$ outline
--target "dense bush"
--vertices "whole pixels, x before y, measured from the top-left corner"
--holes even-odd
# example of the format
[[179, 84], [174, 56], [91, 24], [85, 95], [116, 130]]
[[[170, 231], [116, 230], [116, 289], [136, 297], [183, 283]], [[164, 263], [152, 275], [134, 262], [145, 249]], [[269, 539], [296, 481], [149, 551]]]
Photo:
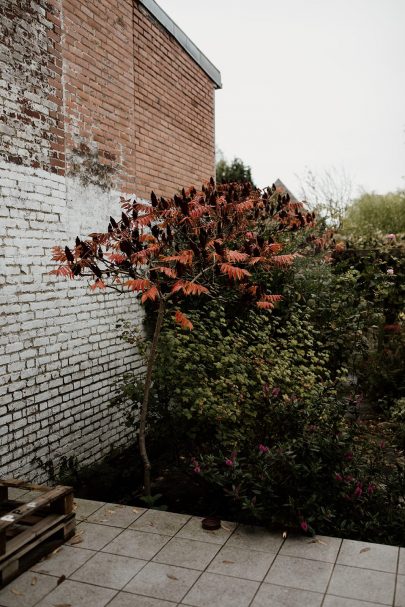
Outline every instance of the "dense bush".
[[348, 207], [343, 223], [344, 230], [348, 233], [360, 235], [373, 235], [379, 231], [384, 234], [389, 233], [401, 233], [405, 232], [405, 191], [399, 191], [381, 195], [373, 193], [365, 193], [356, 200]]
[[[186, 310], [195, 330], [181, 333], [169, 319], [163, 327], [153, 387], [150, 431], [172, 447], [176, 460], [188, 463], [196, 476], [222, 489], [229, 515], [238, 519], [388, 543], [403, 543], [405, 523], [404, 458], [397, 446], [404, 446], [405, 429], [403, 316], [404, 294], [404, 266], [403, 245], [399, 237], [331, 241], [331, 252], [323, 249], [330, 240], [328, 233], [282, 234], [284, 249], [306, 250], [291, 269], [259, 275], [257, 283], [267, 290], [283, 294], [283, 299], [272, 313], [248, 309], [238, 291], [223, 293], [197, 307], [191, 300]], [[132, 380], [124, 382], [120, 401], [132, 402], [132, 419], [135, 415], [142, 384]], [[387, 413], [382, 423], [362, 422], [364, 401], [378, 414]]]

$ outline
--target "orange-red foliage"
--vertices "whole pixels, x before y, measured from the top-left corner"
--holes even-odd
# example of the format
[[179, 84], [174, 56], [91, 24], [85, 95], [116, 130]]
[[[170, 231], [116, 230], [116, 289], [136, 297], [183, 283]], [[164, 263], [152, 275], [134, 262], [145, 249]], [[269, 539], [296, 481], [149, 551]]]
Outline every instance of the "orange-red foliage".
[[[293, 263], [296, 254], [279, 254], [284, 245], [276, 241], [278, 233], [312, 226], [314, 217], [301, 206], [291, 204], [288, 195], [277, 193], [275, 187], [261, 191], [248, 184], [227, 184], [216, 187], [213, 180], [199, 191], [192, 188], [170, 199], [159, 198], [152, 192], [150, 203], [127, 200], [121, 200], [122, 214], [119, 220], [111, 218], [106, 233], [92, 233], [87, 241], [77, 238], [74, 248], [53, 247], [53, 257], [60, 265], [51, 274], [70, 277], [89, 276], [96, 279], [92, 286], [93, 289], [108, 287], [136, 292], [141, 296], [141, 302], [174, 299], [184, 296], [199, 296], [208, 294], [221, 283], [231, 288], [234, 283], [239, 283], [250, 298], [257, 299], [258, 308], [270, 309], [282, 296], [262, 293], [255, 283], [255, 275], [260, 268], [270, 271], [272, 267], [286, 268]], [[183, 328], [192, 329], [192, 324], [178, 309], [174, 318]]]

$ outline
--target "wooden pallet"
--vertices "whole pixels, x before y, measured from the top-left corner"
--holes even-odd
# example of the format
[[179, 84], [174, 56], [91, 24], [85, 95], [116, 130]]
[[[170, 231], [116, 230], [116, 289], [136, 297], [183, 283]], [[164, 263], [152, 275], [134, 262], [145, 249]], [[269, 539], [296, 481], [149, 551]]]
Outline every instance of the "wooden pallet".
[[[0, 588], [29, 568], [41, 558], [55, 549], [75, 534], [75, 515], [73, 511], [73, 491], [72, 487], [58, 486], [51, 488], [41, 485], [28, 484], [17, 480], [0, 480]], [[16, 488], [39, 493], [28, 502], [24, 502], [17, 499], [9, 499], [8, 488]]]

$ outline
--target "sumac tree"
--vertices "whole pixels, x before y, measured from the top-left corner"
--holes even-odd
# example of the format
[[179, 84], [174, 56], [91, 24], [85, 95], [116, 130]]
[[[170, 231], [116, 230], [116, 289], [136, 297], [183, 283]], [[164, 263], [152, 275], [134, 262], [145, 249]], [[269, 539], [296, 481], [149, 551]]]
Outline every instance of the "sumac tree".
[[112, 288], [121, 293], [129, 290], [139, 295], [142, 304], [153, 301], [158, 310], [152, 341], [148, 356], [143, 398], [140, 409], [139, 432], [139, 448], [144, 467], [144, 491], [149, 496], [151, 491], [150, 464], [146, 448], [146, 425], [150, 391], [159, 337], [169, 301], [174, 304], [176, 321], [183, 330], [192, 330], [192, 324], [180, 308], [181, 298], [198, 296], [215, 297], [222, 288], [238, 289], [246, 305], [253, 304], [264, 310], [270, 310], [281, 297], [277, 294], [266, 292], [265, 281], [260, 280], [261, 273], [289, 266], [297, 253], [282, 254], [283, 245], [276, 241], [281, 232], [300, 229], [313, 223], [313, 216], [295, 203], [291, 203], [288, 196], [277, 193], [275, 186], [261, 192], [248, 183], [217, 186], [212, 179], [200, 192], [192, 188], [170, 199], [159, 198], [152, 192], [150, 202], [121, 199], [122, 215], [117, 221], [111, 217], [106, 233], [91, 233], [86, 241], [77, 237], [74, 247], [54, 247], [53, 259], [61, 264], [51, 273], [70, 278], [85, 276], [93, 279], [91, 289]]

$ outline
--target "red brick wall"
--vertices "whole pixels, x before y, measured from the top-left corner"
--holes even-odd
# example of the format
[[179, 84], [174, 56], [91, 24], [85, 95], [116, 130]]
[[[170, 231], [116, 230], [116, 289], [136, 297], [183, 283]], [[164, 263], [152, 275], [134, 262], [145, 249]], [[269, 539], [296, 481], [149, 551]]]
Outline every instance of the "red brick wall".
[[64, 149], [64, 130], [62, 108], [62, 68], [61, 45], [60, 0], [0, 0], [0, 160], [34, 168], [38, 168], [60, 174], [64, 173], [65, 160]]
[[193, 60], [167, 32], [149, 16], [146, 10], [139, 5], [134, 15], [134, 45], [136, 86], [135, 90], [136, 160], [137, 192], [142, 196], [147, 196], [150, 192], [151, 188], [169, 195], [180, 187], [193, 184], [199, 187], [201, 179], [209, 179], [214, 173], [214, 87], [210, 79]]
[[201, 180], [210, 178], [214, 170], [214, 84], [182, 48], [135, 0], [63, 0], [63, 46], [67, 174], [79, 176], [83, 181], [122, 191], [134, 192], [143, 197], [149, 196], [151, 189], [169, 196], [180, 187], [192, 184], [200, 185]]

